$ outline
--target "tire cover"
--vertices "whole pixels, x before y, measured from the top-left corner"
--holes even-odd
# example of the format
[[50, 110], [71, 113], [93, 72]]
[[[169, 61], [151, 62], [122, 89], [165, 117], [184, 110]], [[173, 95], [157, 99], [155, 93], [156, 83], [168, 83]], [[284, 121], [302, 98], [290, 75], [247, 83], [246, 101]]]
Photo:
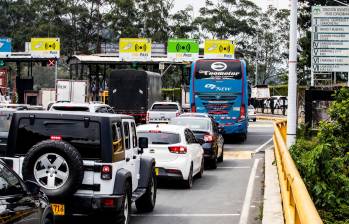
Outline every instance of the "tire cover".
[[[47, 196], [52, 197], [66, 197], [71, 195], [75, 193], [81, 185], [83, 180], [84, 175], [83, 162], [80, 153], [70, 144], [66, 142], [62, 141], [45, 140], [33, 146], [28, 152], [23, 162], [22, 171], [23, 179], [38, 182], [35, 177], [34, 174], [35, 165], [39, 158], [44, 155], [48, 153], [53, 153], [63, 157], [67, 165], [69, 170], [69, 174], [66, 180], [62, 185], [55, 189], [51, 189], [47, 188], [39, 183], [42, 189]], [[55, 161], [48, 160], [51, 164]]]

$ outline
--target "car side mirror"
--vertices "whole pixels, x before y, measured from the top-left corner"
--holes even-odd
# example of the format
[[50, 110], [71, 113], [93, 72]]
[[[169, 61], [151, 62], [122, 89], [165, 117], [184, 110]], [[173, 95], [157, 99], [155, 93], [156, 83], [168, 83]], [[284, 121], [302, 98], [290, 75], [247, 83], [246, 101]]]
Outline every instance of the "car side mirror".
[[197, 139], [197, 142], [201, 145], [205, 144], [205, 143], [204, 139]]
[[144, 150], [144, 148], [148, 148], [148, 138], [144, 137], [140, 137], [138, 140], [139, 144], [139, 149], [138, 153], [141, 154], [143, 154]]
[[37, 182], [29, 180], [25, 181], [25, 184], [27, 189], [30, 193], [34, 195], [38, 195], [41, 191], [41, 187], [40, 186]]

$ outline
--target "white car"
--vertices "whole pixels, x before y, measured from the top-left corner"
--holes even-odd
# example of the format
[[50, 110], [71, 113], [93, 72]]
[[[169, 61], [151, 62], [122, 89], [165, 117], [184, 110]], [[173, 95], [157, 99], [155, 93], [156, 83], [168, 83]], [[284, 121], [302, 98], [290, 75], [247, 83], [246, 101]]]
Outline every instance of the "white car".
[[61, 102], [57, 102], [59, 103], [55, 103], [50, 106], [49, 111], [66, 111], [83, 112], [102, 113], [115, 113], [114, 111], [109, 105], [97, 102], [85, 103], [79, 103]]
[[147, 123], [169, 123], [172, 118], [177, 117], [179, 116], [181, 112], [181, 108], [178, 102], [155, 102], [147, 112]]
[[254, 107], [252, 106], [254, 105], [249, 105], [248, 108], [248, 119], [253, 121], [256, 122], [256, 111]]
[[144, 155], [155, 158], [156, 166], [156, 174], [158, 178], [179, 180], [183, 182], [184, 187], [188, 188], [192, 187], [193, 178], [196, 174], [199, 178], [203, 175], [204, 165], [204, 158], [203, 156], [204, 152], [201, 144], [203, 144], [202, 140], [197, 140], [191, 130], [182, 126], [163, 124], [145, 124], [137, 127], [137, 133], [138, 137], [144, 137], [148, 138], [148, 148], [144, 150]]

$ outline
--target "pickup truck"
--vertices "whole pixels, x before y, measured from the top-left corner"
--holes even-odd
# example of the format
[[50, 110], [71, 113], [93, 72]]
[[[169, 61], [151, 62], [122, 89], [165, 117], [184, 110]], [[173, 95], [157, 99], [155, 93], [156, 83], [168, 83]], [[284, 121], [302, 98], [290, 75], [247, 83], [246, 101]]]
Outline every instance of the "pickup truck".
[[148, 111], [147, 114], [147, 123], [166, 123], [170, 122], [171, 119], [180, 115], [181, 111], [181, 108], [178, 102], [155, 102]]

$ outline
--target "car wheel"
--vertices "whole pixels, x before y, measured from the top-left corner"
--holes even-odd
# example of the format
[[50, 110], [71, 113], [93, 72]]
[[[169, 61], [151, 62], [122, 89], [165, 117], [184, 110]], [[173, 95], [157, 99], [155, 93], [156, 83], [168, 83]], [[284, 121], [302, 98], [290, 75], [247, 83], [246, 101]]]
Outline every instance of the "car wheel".
[[[129, 224], [130, 220], [131, 204], [131, 187], [129, 183], [130, 182], [126, 182], [124, 188], [124, 198], [122, 202], [122, 206], [121, 210], [116, 213], [116, 224]], [[113, 214], [109, 214], [108, 218], [111, 216], [113, 216]], [[113, 221], [113, 218], [112, 219]], [[110, 222], [110, 219], [109, 220]]]
[[188, 189], [192, 188], [193, 182], [193, 165], [191, 165], [189, 175], [187, 180], [184, 180], [184, 184], [183, 184], [186, 189]]
[[204, 158], [202, 158], [202, 160], [200, 170], [198, 174], [197, 175], [198, 178], [202, 178], [204, 170]]
[[82, 159], [80, 153], [70, 144], [63, 141], [58, 141], [46, 140], [34, 145], [29, 151], [24, 159], [22, 169], [23, 179], [36, 181], [40, 185], [47, 196], [54, 197], [66, 197], [75, 193], [82, 183], [84, 172]]
[[146, 193], [142, 196], [135, 202], [138, 212], [149, 212], [153, 211], [156, 201], [157, 185], [155, 171], [155, 167], [153, 167], [151, 173], [152, 171], [152, 173], [149, 180], [148, 186], [146, 190]]
[[217, 157], [216, 154], [214, 158], [210, 160], [210, 168], [212, 169], [216, 169], [217, 167]]
[[47, 208], [46, 208], [42, 215], [40, 224], [52, 224], [54, 223], [53, 219], [54, 220], [51, 208], [49, 207]]
[[217, 161], [219, 162], [223, 162], [224, 156], [224, 144], [222, 147], [222, 151], [220, 156], [218, 157]]

